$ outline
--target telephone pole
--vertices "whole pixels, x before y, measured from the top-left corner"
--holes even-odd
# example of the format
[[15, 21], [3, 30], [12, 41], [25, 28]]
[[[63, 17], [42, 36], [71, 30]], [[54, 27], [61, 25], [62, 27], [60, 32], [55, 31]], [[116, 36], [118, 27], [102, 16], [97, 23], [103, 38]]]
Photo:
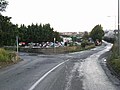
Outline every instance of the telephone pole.
[[18, 53], [18, 36], [16, 36], [16, 41], [17, 47], [16, 45], [17, 51], [17, 55]]
[[120, 22], [119, 17], [120, 19], [119, 14], [120, 13], [119, 9], [120, 11], [119, 6], [119, 2], [120, 4], [119, 0], [118, 0], [118, 53], [120, 57], [120, 30], [119, 29], [120, 29], [119, 25], [120, 27]]

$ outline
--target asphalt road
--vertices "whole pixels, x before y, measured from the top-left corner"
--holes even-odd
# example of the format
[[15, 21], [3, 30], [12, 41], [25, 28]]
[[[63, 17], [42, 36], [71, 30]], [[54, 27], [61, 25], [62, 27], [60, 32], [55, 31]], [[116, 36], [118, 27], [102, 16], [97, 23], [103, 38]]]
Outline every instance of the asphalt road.
[[52, 55], [44, 55], [36, 54], [24, 53], [20, 53], [20, 56], [23, 60], [17, 64], [8, 67], [0, 70], [0, 90], [120, 90], [120, 83], [118, 79], [113, 76], [107, 68], [106, 65], [106, 61], [107, 53], [111, 47], [111, 44], [104, 44], [104, 45], [96, 47], [96, 48], [89, 50], [78, 52], [66, 54]]

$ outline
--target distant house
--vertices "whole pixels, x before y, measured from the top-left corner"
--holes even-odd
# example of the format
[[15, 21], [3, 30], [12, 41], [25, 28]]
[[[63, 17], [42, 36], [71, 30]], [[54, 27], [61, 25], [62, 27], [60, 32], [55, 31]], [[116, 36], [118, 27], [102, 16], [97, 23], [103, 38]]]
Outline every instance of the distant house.
[[63, 42], [72, 42], [72, 38], [67, 36], [62, 35], [60, 36], [63, 40]]
[[81, 42], [83, 34], [85, 33], [81, 32], [60, 32], [60, 35], [62, 39], [63, 37], [63, 42], [72, 42], [72, 37], [76, 37], [77, 41], [80, 42]]
[[60, 35], [64, 35], [71, 36], [75, 36], [79, 33], [75, 32], [60, 32]]

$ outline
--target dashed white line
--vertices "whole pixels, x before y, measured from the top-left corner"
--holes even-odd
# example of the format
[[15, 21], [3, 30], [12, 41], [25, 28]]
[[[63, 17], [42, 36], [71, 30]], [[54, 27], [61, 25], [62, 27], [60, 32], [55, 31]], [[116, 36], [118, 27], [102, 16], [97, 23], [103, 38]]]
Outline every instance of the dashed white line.
[[47, 74], [49, 74], [54, 70], [66, 62], [70, 60], [69, 59], [67, 60], [63, 62], [62, 62], [54, 67], [46, 73], [33, 84], [28, 90], [34, 90], [37, 85], [47, 76], [49, 75]]

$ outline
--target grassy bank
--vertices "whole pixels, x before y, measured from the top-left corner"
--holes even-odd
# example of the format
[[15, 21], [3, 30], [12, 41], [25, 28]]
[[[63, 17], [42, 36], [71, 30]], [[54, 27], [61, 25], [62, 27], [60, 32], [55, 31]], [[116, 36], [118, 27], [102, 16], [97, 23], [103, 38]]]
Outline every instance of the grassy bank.
[[[95, 48], [95, 44], [90, 44], [92, 45], [87, 45], [84, 47], [80, 46], [82, 45], [74, 46], [64, 47], [64, 50], [66, 50], [62, 53], [69, 53], [82, 51], [87, 50], [94, 48]], [[61, 48], [61, 50], [62, 50], [62, 49]]]
[[16, 63], [18, 60], [19, 59], [16, 53], [15, 52], [7, 51], [4, 49], [0, 48], [0, 68], [7, 66], [7, 65]]
[[116, 74], [120, 79], [120, 57], [118, 55], [118, 48], [117, 44], [114, 44], [111, 50], [111, 55], [108, 61], [107, 62], [108, 67], [115, 73], [113, 74]]
[[[0, 68], [3, 67], [7, 66], [11, 64], [13, 64], [19, 61], [20, 60], [16, 53], [12, 50], [15, 50], [12, 48], [11, 50], [11, 47], [8, 47], [4, 49], [0, 48]], [[56, 53], [60, 54], [58, 53], [67, 53], [81, 51], [90, 49], [95, 47], [95, 45], [93, 44], [91, 45], [86, 45], [85, 47], [77, 46], [64, 47], [54, 48], [56, 49], [51, 48], [47, 48], [44, 50], [45, 49], [40, 50], [40, 51], [48, 53], [52, 53], [52, 54]], [[34, 51], [37, 49], [33, 48], [33, 52]], [[27, 48], [24, 48], [24, 52], [25, 50]], [[38, 48], [37, 50], [39, 51]]]

